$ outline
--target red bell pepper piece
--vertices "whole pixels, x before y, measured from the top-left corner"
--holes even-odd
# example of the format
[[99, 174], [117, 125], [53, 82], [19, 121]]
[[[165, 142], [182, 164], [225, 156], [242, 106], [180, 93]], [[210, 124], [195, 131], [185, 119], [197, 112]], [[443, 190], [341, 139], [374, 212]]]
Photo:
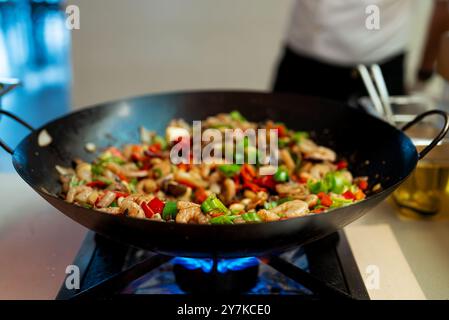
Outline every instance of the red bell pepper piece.
[[321, 213], [326, 210], [324, 209], [326, 208], [321, 208], [323, 207], [315, 209], [311, 212], [316, 213]]
[[195, 199], [197, 203], [201, 203], [205, 201], [207, 198], [208, 197], [206, 191], [205, 193], [205, 189], [201, 187], [197, 188], [194, 195], [195, 195]]
[[154, 214], [154, 213], [147, 203], [146, 202], [142, 202], [141, 205], [142, 210], [143, 208], [144, 213], [147, 218], [151, 218]]
[[356, 198], [354, 194], [350, 191], [349, 190], [344, 193], [343, 194], [344, 198], [346, 199], [350, 199], [355, 200]]
[[337, 171], [338, 170], [346, 169], [348, 166], [348, 165], [347, 161], [343, 160], [339, 161], [336, 165], [337, 167]]
[[152, 211], [154, 214], [161, 213], [162, 213], [163, 209], [164, 209], [165, 203], [160, 200], [159, 198], [155, 197], [149, 203], [148, 201], [148, 206]]
[[368, 187], [368, 182], [365, 180], [360, 180], [358, 183], [358, 187], [362, 190], [366, 190]]
[[121, 197], [125, 198], [129, 196], [129, 194], [124, 192], [120, 192], [116, 191], [115, 194], [116, 194], [116, 198], [120, 198]]
[[321, 192], [317, 194], [321, 202], [321, 205], [328, 207], [330, 207], [332, 204], [333, 203], [331, 198], [330, 197], [330, 196], [323, 192]]

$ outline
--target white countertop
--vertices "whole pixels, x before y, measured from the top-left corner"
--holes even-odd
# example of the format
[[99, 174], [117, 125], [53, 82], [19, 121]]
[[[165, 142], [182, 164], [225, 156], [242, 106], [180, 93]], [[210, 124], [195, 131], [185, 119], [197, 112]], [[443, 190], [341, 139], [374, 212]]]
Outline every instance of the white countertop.
[[[362, 275], [369, 286], [377, 285], [374, 276], [378, 270], [378, 288], [368, 289], [371, 299], [449, 299], [449, 219], [446, 215], [437, 221], [424, 221], [402, 220], [394, 211], [389, 203], [384, 202], [365, 216], [345, 229], [350, 244]], [[65, 276], [65, 269], [73, 260], [86, 233], [86, 229], [69, 219], [48, 204], [14, 173], [0, 173], [0, 202], [2, 206], [0, 213], [0, 252], [2, 256], [0, 260], [0, 299], [54, 299]]]

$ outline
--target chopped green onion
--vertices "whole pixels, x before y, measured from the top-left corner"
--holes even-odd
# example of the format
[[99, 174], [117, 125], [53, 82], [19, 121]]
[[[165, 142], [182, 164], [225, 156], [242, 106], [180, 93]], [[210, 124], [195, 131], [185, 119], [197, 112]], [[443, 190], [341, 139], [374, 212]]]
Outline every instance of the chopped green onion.
[[290, 197], [284, 197], [286, 198], [281, 198], [280, 201], [279, 199], [277, 203], [279, 204], [277, 205], [280, 205], [286, 202], [288, 202], [294, 200]]
[[247, 121], [245, 117], [243, 117], [239, 111], [235, 111], [235, 110], [233, 111], [229, 113], [231, 114], [229, 114], [232, 120], [243, 122]]
[[279, 138], [278, 141], [278, 146], [279, 148], [283, 148], [287, 147], [290, 142], [289, 138], [287, 137], [282, 137], [284, 138]]
[[233, 220], [239, 216], [234, 216], [220, 215], [222, 216], [215, 217], [209, 220], [210, 223], [213, 224], [233, 224]]
[[102, 165], [98, 164], [92, 164], [91, 167], [91, 171], [93, 175], [99, 176], [103, 174], [104, 173], [104, 169]]
[[353, 201], [352, 199], [348, 199], [337, 197], [331, 197], [332, 201], [332, 206], [331, 204], [330, 208], [336, 208], [348, 205], [353, 203]]
[[160, 168], [155, 168], [154, 170], [153, 168], [154, 175], [156, 179], [161, 178], [162, 176], [162, 172]]
[[162, 150], [164, 150], [166, 149], [168, 145], [165, 138], [161, 136], [157, 135], [153, 138], [152, 144], [153, 143], [158, 143], [160, 145]]
[[241, 166], [237, 164], [223, 164], [225, 165], [221, 165], [217, 168], [227, 177], [232, 177], [240, 173]]
[[247, 222], [260, 222], [262, 221], [258, 214], [255, 212], [253, 211], [242, 214], [241, 217]]
[[136, 186], [138, 182], [139, 181], [135, 178], [134, 178], [130, 180], [129, 185], [129, 186], [131, 193], [137, 193]]
[[278, 207], [278, 202], [274, 201], [270, 201], [272, 202], [266, 202], [264, 203], [264, 207], [267, 211], [268, 210], [275, 208], [277, 205]]
[[118, 204], [116, 200], [115, 200], [111, 203], [110, 207], [115, 208], [113, 207], [118, 207]]
[[174, 201], [167, 201], [162, 212], [162, 215], [163, 219], [167, 220], [171, 219], [175, 219], [177, 214], [177, 203]]
[[124, 160], [118, 157], [113, 155], [108, 151], [107, 151], [103, 153], [99, 156], [100, 163], [99, 161], [99, 163], [100, 165], [105, 163], [109, 163], [111, 162], [116, 163], [120, 165], [124, 164], [125, 162]]
[[72, 177], [69, 184], [70, 187], [75, 187], [80, 186], [85, 184], [85, 181], [83, 180], [77, 180], [79, 179], [75, 176], [72, 176]]
[[212, 213], [210, 212], [219, 213], [221, 212], [225, 214], [230, 214], [230, 210], [217, 198], [215, 194], [212, 194], [202, 203], [201, 208], [204, 213]]
[[301, 143], [303, 139], [305, 139], [309, 138], [309, 134], [306, 132], [300, 131], [298, 131], [293, 134], [293, 140], [297, 143]]

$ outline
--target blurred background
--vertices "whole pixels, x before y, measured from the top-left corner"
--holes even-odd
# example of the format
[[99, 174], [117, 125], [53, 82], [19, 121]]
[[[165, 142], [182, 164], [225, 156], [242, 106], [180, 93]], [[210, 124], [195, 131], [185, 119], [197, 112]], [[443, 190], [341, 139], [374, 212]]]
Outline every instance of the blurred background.
[[[189, 89], [228, 88], [267, 90], [271, 88], [272, 76], [280, 54], [291, 12], [292, 0], [251, 0], [235, 1], [179, 0], [134, 0], [125, 2], [121, 0], [73, 0], [69, 1], [51, 0], [0, 0], [0, 77], [14, 77], [20, 79], [23, 84], [1, 100], [2, 107], [21, 116], [33, 125], [38, 126], [73, 109], [118, 98], [154, 92]], [[407, 65], [407, 86], [413, 90], [417, 65], [420, 57], [433, 1], [412, 0], [414, 14]], [[26, 130], [16, 126], [5, 119], [0, 126], [0, 136], [13, 146], [26, 134]], [[74, 4], [80, 8], [80, 30], [68, 30], [65, 26], [65, 6]], [[436, 75], [423, 90], [436, 97], [441, 95], [443, 84]], [[0, 149], [0, 171], [11, 171], [10, 156]]]

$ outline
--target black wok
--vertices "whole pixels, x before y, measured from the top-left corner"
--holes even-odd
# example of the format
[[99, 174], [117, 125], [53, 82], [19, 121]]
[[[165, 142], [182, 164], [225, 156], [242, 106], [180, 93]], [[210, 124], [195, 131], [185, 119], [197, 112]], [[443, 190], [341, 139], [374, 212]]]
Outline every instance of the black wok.
[[[441, 111], [429, 111], [407, 125], [404, 130], [430, 114], [442, 115], [445, 123], [441, 132], [426, 149], [419, 154], [412, 142], [403, 132], [380, 120], [341, 104], [318, 99], [292, 95], [245, 92], [194, 92], [151, 95], [102, 104], [73, 113], [53, 121], [35, 130], [20, 119], [5, 111], [0, 112], [17, 120], [32, 131], [13, 151], [1, 140], [0, 145], [12, 154], [14, 167], [22, 178], [39, 194], [60, 211], [77, 222], [100, 234], [125, 243], [165, 254], [198, 257], [234, 257], [254, 255], [258, 256], [277, 252], [316, 240], [336, 231], [357, 219], [389, 195], [414, 169], [418, 160], [440, 141], [449, 129], [447, 114]], [[358, 203], [322, 214], [269, 223], [232, 225], [202, 225], [156, 222], [106, 214], [67, 203], [57, 195], [61, 190], [55, 165], [69, 166], [74, 158], [93, 160], [94, 155], [86, 152], [84, 147], [87, 142], [95, 143], [99, 148], [139, 141], [138, 128], [142, 125], [163, 134], [164, 127], [173, 117], [181, 117], [188, 121], [204, 119], [208, 116], [221, 112], [228, 112], [238, 108], [249, 120], [258, 121], [269, 119], [283, 122], [291, 129], [312, 131], [313, 136], [319, 143], [330, 147], [349, 160], [351, 170], [357, 175], [367, 175], [370, 179], [370, 186], [380, 182], [384, 190]], [[45, 128], [54, 139], [48, 147], [39, 147], [37, 141], [39, 132]]]

